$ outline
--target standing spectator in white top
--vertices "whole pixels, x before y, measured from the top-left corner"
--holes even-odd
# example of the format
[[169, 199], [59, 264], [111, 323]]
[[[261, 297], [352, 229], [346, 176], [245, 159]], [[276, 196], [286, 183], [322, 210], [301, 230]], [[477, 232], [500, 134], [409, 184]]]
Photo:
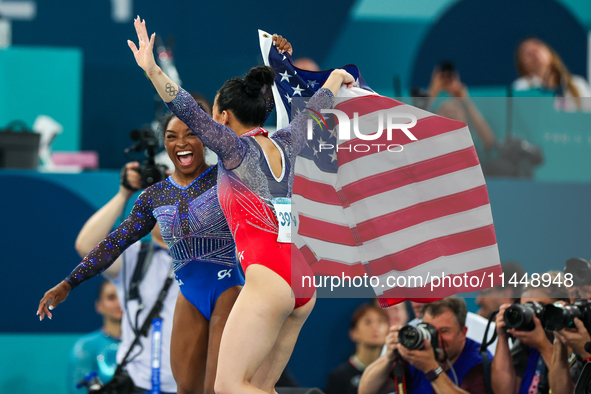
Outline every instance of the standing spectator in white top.
[[527, 38], [518, 45], [515, 55], [517, 71], [521, 77], [512, 83], [513, 90], [520, 91], [534, 89], [543, 89], [555, 92], [558, 98], [555, 104], [556, 109], [569, 112], [580, 110], [591, 111], [591, 102], [582, 98], [591, 96], [591, 86], [583, 77], [571, 74], [555, 50], [543, 41], [537, 38]]
[[[151, 232], [152, 242], [143, 247], [140, 241], [130, 246], [102, 275], [115, 285], [123, 312], [121, 331], [121, 340], [117, 353], [117, 364], [122, 362], [143, 323], [155, 304], [166, 279], [172, 269], [172, 258], [160, 233], [160, 229], [157, 224]], [[84, 258], [112, 229], [117, 219], [121, 214], [134, 191], [120, 185], [118, 193], [85, 223], [76, 240], [76, 251]], [[160, 378], [160, 388], [162, 393], [177, 393], [177, 385], [173, 377], [170, 362], [170, 343], [172, 331], [174, 310], [179, 290], [178, 284], [174, 280], [169, 289], [160, 314], [162, 321], [162, 332]], [[136, 392], [149, 391], [152, 386], [151, 345], [151, 329], [147, 337], [143, 336], [130, 355], [126, 369], [136, 388]], [[126, 164], [126, 177], [130, 186], [137, 190], [141, 188], [141, 176], [134, 168], [140, 165], [136, 162]], [[135, 289], [130, 289], [133, 277], [142, 278]], [[140, 262], [137, 275], [135, 275], [139, 260]]]

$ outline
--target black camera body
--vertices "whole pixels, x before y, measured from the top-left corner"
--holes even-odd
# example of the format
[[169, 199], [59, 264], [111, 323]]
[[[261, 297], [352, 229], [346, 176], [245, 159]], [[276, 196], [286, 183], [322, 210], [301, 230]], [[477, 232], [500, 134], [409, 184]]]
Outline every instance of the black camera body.
[[544, 306], [537, 302], [533, 301], [530, 301], [523, 304], [513, 304], [505, 310], [503, 317], [507, 328], [511, 329], [515, 329], [519, 331], [531, 331], [535, 329], [535, 323], [533, 319], [534, 315], [540, 319], [543, 327], [545, 324], [545, 310]]
[[557, 331], [566, 328], [575, 327], [574, 319], [577, 318], [583, 322], [587, 330], [591, 330], [591, 304], [586, 300], [577, 300], [573, 305], [563, 305], [558, 303], [550, 304], [545, 307], [545, 329], [549, 331]]
[[398, 335], [399, 343], [403, 346], [411, 350], [419, 350], [424, 348], [424, 340], [427, 339], [431, 344], [436, 354], [440, 348], [439, 337], [437, 329], [429, 323], [422, 322], [415, 325], [407, 324], [401, 328]]
[[566, 261], [565, 269], [564, 270], [565, 274], [571, 274], [572, 276], [573, 286], [579, 287], [577, 286], [591, 285], [591, 263], [581, 258], [571, 258]]
[[[139, 152], [145, 152], [146, 158], [135, 170], [141, 175], [142, 189], [150, 186], [163, 180], [167, 177], [166, 172], [167, 167], [155, 163], [155, 159], [160, 143], [154, 132], [150, 129], [144, 129], [140, 130], [131, 130], [130, 137], [135, 143], [130, 147], [125, 149], [126, 154], [132, 151]], [[134, 190], [128, 183], [125, 172], [125, 168], [122, 169], [122, 185], [129, 189]]]

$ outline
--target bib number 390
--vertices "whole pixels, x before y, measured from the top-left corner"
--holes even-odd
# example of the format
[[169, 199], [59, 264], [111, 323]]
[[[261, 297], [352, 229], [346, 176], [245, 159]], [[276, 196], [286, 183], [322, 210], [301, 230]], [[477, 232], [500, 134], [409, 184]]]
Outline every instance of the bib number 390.
[[274, 206], [277, 217], [279, 228], [277, 241], [281, 243], [292, 243], [292, 231], [297, 231], [298, 220], [297, 213], [293, 204], [290, 198], [274, 198], [272, 202]]

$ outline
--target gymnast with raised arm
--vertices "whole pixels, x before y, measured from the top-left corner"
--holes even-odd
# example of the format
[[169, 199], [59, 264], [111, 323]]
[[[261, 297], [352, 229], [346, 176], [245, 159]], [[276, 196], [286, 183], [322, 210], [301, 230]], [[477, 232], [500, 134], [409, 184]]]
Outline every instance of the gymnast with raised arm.
[[[303, 287], [301, 276], [314, 274], [295, 245], [278, 240], [279, 224], [276, 214], [280, 209], [280, 198], [291, 198], [296, 157], [306, 144], [306, 118], [303, 114], [294, 118], [289, 126], [270, 135], [261, 126], [268, 113], [266, 95], [274, 81], [274, 71], [266, 66], [253, 67], [244, 78], [233, 78], [225, 82], [216, 95], [213, 108], [213, 119], [206, 115], [197, 105], [190, 95], [164, 74], [154, 61], [153, 50], [155, 35], [149, 36], [144, 22], [138, 18], [134, 22], [139, 41], [139, 48], [131, 41], [127, 41], [138, 64], [150, 78], [158, 93], [172, 112], [192, 130], [206, 146], [218, 155], [218, 194], [221, 205], [235, 240], [240, 262], [245, 273], [245, 284], [231, 312], [222, 335], [215, 388], [216, 394], [259, 393], [274, 393], [274, 386], [290, 357], [302, 326], [312, 310], [315, 300], [315, 288]], [[344, 70], [334, 70], [321, 89], [309, 100], [307, 108], [318, 111], [332, 107], [341, 85], [352, 86], [355, 79]], [[274, 36], [275, 44], [284, 40], [279, 36]]]

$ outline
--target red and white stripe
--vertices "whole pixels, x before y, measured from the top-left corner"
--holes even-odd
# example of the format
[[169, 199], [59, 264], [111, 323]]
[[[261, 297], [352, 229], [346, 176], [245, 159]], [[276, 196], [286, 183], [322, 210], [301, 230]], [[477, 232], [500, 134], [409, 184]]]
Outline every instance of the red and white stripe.
[[[348, 114], [351, 120], [355, 111], [359, 114], [359, 131], [373, 134], [379, 128], [377, 110], [415, 115], [418, 123], [410, 130], [418, 140], [413, 142], [400, 130], [394, 131], [392, 140], [386, 140], [386, 132], [377, 140], [367, 141], [356, 138], [339, 142], [339, 147], [361, 144], [398, 144], [403, 146], [403, 152], [372, 149], [368, 152], [337, 151], [338, 174], [321, 172], [309, 158], [297, 157], [293, 196], [300, 217], [299, 234], [303, 240], [296, 241], [317, 275], [378, 276], [380, 285], [373, 287], [383, 306], [392, 305], [405, 299], [437, 299], [460, 292], [472, 291], [499, 283], [500, 263], [486, 185], [470, 133], [466, 125], [361, 89], [341, 89], [336, 108]], [[430, 290], [431, 275], [440, 277], [443, 273], [447, 276], [467, 275], [487, 279], [480, 281], [478, 286], [445, 286]], [[388, 284], [388, 277], [402, 276], [422, 276], [422, 285], [399, 287]]]

